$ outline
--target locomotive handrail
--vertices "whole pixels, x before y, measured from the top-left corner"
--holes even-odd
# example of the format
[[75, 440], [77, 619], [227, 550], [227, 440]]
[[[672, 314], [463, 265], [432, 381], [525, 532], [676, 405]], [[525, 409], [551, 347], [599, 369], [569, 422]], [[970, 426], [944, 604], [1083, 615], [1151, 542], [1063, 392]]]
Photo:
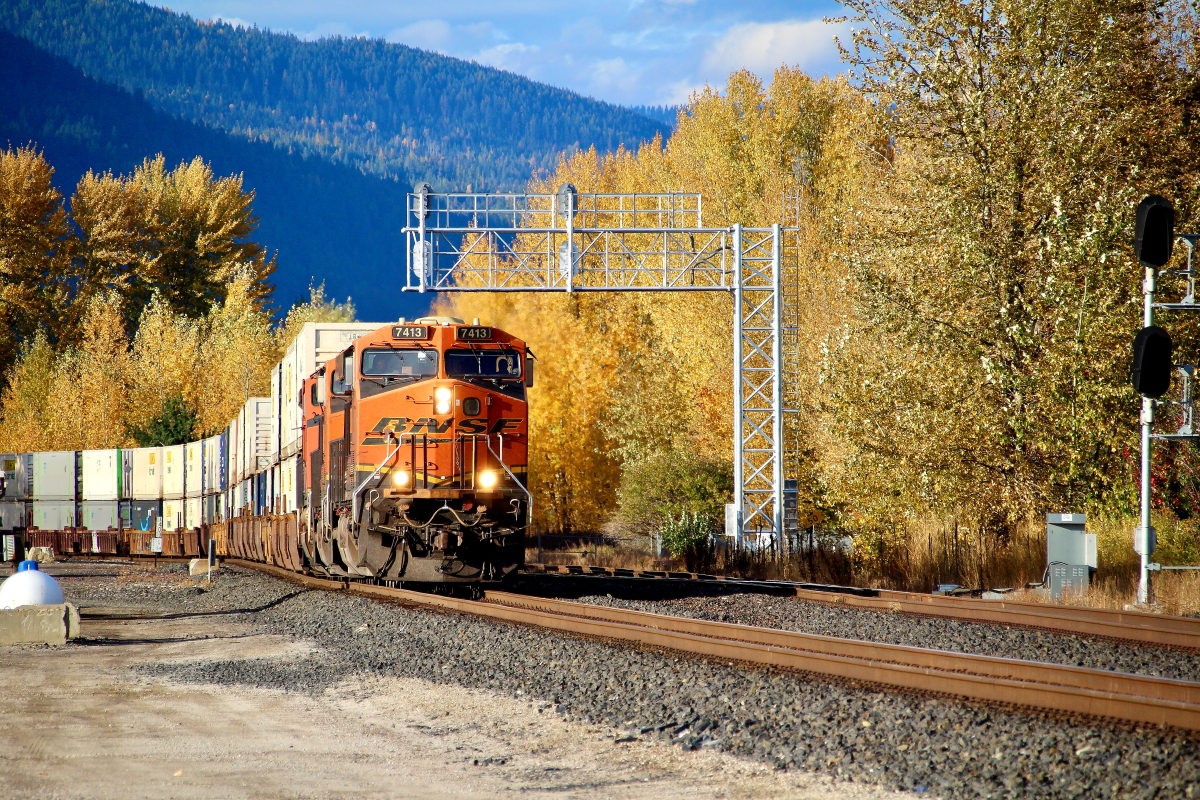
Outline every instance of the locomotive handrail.
[[392, 458], [398, 454], [402, 446], [403, 433], [400, 439], [397, 439], [395, 449], [390, 452], [379, 464], [367, 479], [362, 482], [355, 490], [352, 498], [353, 506], [353, 521], [355, 525], [359, 524], [360, 509], [359, 504], [361, 494], [374, 479], [379, 472]]
[[[526, 495], [528, 504], [527, 515], [527, 525], [524, 527], [528, 528], [532, 521], [533, 500], [531, 492], [527, 489], [508, 467], [500, 456], [491, 447], [490, 434], [486, 438], [486, 444], [489, 451], [512, 480]], [[498, 434], [500, 438], [502, 448], [502, 434]]]

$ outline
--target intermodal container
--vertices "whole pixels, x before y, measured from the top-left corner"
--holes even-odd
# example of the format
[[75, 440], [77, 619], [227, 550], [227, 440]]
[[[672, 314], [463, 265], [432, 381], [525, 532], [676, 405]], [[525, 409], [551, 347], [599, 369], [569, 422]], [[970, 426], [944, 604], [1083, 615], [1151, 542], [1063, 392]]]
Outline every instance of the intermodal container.
[[162, 505], [162, 519], [161, 526], [164, 531], [176, 531], [184, 528], [184, 501], [182, 498], [172, 499], [164, 498]]
[[184, 482], [185, 496], [189, 498], [198, 497], [203, 495], [204, 445], [206, 440], [200, 440], [184, 445], [184, 467], [185, 477]]
[[32, 506], [32, 526], [40, 530], [51, 531], [59, 531], [76, 526], [76, 503], [72, 500], [42, 500], [34, 499]]
[[81, 527], [91, 531], [105, 531], [120, 528], [119, 500], [85, 500], [81, 504]]
[[133, 500], [123, 501], [120, 506], [120, 512], [122, 519], [122, 527], [128, 530], [140, 532], [153, 532], [158, 529], [161, 515], [161, 500]]
[[35, 500], [60, 501], [75, 501], [77, 485], [76, 476], [76, 451], [58, 451], [37, 453], [33, 453], [33, 496]]
[[10, 532], [28, 527], [30, 510], [28, 501], [6, 501], [0, 502], [0, 531]]
[[32, 499], [32, 454], [26, 453], [2, 453], [0, 457], [0, 465], [5, 475], [6, 483], [4, 501], [15, 501]]
[[132, 489], [131, 500], [159, 500], [162, 496], [163, 469], [161, 448], [155, 447], [133, 449]]
[[115, 501], [121, 496], [123, 472], [120, 450], [108, 449], [106, 450], [84, 450], [81, 454], [82, 501]]
[[163, 500], [176, 499], [184, 498], [185, 480], [184, 445], [162, 446], [163, 475], [162, 496]]

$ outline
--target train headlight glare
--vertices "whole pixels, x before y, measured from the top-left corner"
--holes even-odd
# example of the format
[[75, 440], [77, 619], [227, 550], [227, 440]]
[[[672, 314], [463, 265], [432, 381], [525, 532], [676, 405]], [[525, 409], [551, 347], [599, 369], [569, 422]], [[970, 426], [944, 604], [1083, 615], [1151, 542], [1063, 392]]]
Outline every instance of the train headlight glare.
[[497, 473], [490, 471], [485, 471], [479, 474], [479, 482], [482, 487], [487, 489], [493, 488], [497, 482]]
[[448, 403], [452, 397], [452, 393], [450, 389], [446, 387], [440, 387], [435, 390], [435, 399], [441, 402]]
[[438, 401], [435, 407], [436, 413], [441, 414], [448, 414], [450, 411], [450, 403], [447, 401]]
[[406, 486], [409, 481], [409, 476], [407, 470], [398, 470], [393, 475], [393, 483], [397, 486]]

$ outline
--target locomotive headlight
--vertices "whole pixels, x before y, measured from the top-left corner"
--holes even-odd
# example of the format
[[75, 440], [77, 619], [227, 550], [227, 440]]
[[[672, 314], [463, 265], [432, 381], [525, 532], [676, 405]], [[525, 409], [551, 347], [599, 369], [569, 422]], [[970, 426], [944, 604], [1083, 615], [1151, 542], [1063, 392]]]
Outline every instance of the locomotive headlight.
[[406, 486], [409, 481], [409, 476], [407, 470], [398, 470], [393, 475], [393, 484], [397, 486]]
[[438, 401], [447, 403], [451, 400], [452, 394], [451, 390], [446, 387], [440, 387], [435, 390], [435, 399]]
[[440, 401], [436, 403], [435, 408], [437, 414], [448, 414], [450, 411], [450, 405], [449, 401]]
[[497, 480], [497, 474], [492, 471], [482, 471], [479, 476], [479, 483], [483, 488], [488, 489], [495, 487]]

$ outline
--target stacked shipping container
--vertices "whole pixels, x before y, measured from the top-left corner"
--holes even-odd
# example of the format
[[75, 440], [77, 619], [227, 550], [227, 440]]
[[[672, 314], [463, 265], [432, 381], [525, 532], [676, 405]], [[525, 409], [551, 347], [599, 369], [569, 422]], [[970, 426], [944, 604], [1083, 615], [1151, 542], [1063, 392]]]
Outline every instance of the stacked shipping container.
[[304, 421], [299, 397], [304, 380], [366, 333], [379, 329], [384, 323], [306, 323], [272, 373], [271, 397], [250, 398], [223, 432], [199, 441], [175, 446], [0, 455], [8, 487], [0, 500], [0, 532], [24, 529], [57, 530], [81, 528], [91, 531], [118, 529], [147, 533], [162, 530], [191, 529], [239, 515], [285, 514], [296, 511], [304, 490], [296, 476]]

